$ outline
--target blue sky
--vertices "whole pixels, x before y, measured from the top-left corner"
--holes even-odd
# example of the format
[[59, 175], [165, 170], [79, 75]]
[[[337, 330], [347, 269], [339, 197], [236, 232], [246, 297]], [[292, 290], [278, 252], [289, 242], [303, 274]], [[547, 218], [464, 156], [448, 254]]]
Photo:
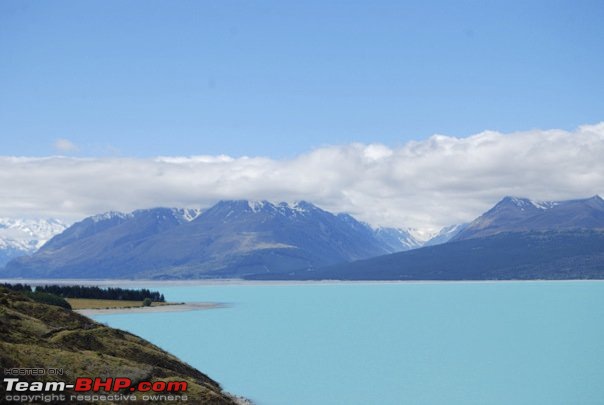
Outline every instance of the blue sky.
[[[489, 129], [505, 132], [554, 128], [571, 130], [582, 124], [592, 124], [604, 120], [604, 3], [600, 1], [367, 2], [345, 1], [250, 2], [216, 1], [1, 1], [0, 6], [0, 155], [45, 156], [62, 152], [77, 156], [244, 155], [285, 159], [328, 145], [375, 142], [398, 148], [410, 140], [422, 140], [435, 133], [464, 137]], [[68, 139], [78, 149], [56, 151], [56, 139]]]

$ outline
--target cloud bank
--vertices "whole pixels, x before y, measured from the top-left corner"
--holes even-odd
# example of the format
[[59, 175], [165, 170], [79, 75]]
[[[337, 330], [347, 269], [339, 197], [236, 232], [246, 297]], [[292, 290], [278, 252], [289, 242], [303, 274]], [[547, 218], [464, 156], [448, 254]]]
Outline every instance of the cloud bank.
[[207, 156], [142, 158], [0, 157], [0, 215], [12, 217], [55, 217], [65, 220], [77, 220], [85, 216], [110, 210], [126, 211], [157, 206], [206, 207], [221, 199], [265, 199], [273, 201], [308, 200], [330, 211], [347, 212], [374, 225], [403, 226], [434, 230], [445, 225], [472, 220], [506, 195], [524, 196], [539, 200], [580, 198], [604, 193], [604, 123], [579, 127], [576, 131], [538, 130], [505, 134], [488, 131], [464, 138], [436, 135], [422, 141], [413, 141], [395, 149], [378, 144], [357, 144], [323, 147], [287, 160], [252, 157]]

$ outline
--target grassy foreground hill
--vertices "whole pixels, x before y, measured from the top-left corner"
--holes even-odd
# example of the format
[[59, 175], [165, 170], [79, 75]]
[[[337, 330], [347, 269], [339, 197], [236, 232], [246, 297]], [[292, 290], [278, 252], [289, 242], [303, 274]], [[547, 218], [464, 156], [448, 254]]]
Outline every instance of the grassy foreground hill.
[[[235, 404], [247, 402], [224, 393], [219, 384], [204, 374], [150, 343], [130, 333], [105, 326], [67, 309], [35, 302], [21, 293], [0, 287], [0, 364], [4, 370], [15, 368], [64, 369], [64, 375], [19, 376], [20, 381], [64, 381], [69, 384], [74, 384], [76, 377], [104, 378], [127, 377], [136, 382], [145, 381], [187, 381], [188, 391], [176, 394], [187, 394], [188, 403], [203, 404]], [[0, 389], [0, 403], [5, 397], [5, 383]], [[160, 401], [145, 401], [144, 403], [165, 403]], [[142, 393], [127, 391], [129, 395]], [[101, 401], [97, 403], [125, 403]]]

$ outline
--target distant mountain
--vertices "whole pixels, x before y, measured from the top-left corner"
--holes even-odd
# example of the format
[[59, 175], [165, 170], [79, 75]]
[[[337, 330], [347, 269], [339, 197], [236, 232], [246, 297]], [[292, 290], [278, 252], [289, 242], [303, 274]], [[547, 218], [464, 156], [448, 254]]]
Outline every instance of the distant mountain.
[[132, 267], [136, 265], [134, 254], [142, 254], [136, 250], [142, 242], [173, 227], [181, 225], [196, 218], [200, 214], [199, 210], [156, 208], [135, 211], [131, 213], [109, 212], [87, 218], [74, 224], [63, 232], [55, 236], [31, 256], [19, 257], [8, 263], [4, 272], [6, 276], [31, 277], [44, 277], [105, 278], [105, 274], [117, 277], [120, 272], [127, 278]]
[[90, 254], [89, 250], [94, 248], [90, 243], [91, 239], [95, 241], [98, 248], [105, 239], [112, 240], [117, 245], [128, 246], [125, 242], [146, 238], [162, 231], [188, 222], [198, 217], [202, 211], [195, 209], [156, 208], [150, 209], [137, 210], [131, 213], [109, 212], [89, 217], [74, 224], [48, 241], [40, 253], [47, 254], [67, 248], [73, 247], [72, 243], [85, 245], [82, 254]]
[[[561, 279], [604, 278], [604, 201], [598, 196], [587, 199], [551, 202], [536, 202], [526, 199], [506, 197], [490, 210], [474, 221], [447, 243], [324, 268], [313, 271], [298, 271], [278, 276], [283, 279], [447, 280], [522, 279]], [[265, 275], [259, 274], [246, 277], [253, 279], [266, 279]]]
[[53, 238], [31, 257], [18, 258], [8, 263], [4, 271], [5, 276], [92, 278], [183, 278], [234, 277], [256, 273], [274, 273], [313, 268], [386, 254], [407, 249], [415, 242], [402, 230], [383, 229], [377, 231], [346, 214], [335, 215], [306, 202], [291, 204], [241, 200], [237, 201], [222, 201], [202, 213], [176, 209], [162, 208], [136, 211], [128, 214], [109, 213], [84, 219]]
[[535, 201], [524, 198], [510, 197], [505, 197], [491, 209], [472, 222], [461, 232], [455, 236], [452, 240], [462, 240], [493, 235], [503, 232], [516, 232], [554, 230], [558, 231], [572, 229], [604, 229], [604, 201], [599, 195], [590, 198], [564, 201]]
[[350, 227], [356, 231], [371, 234], [374, 239], [375, 237], [389, 253], [404, 251], [417, 248], [422, 246], [422, 242], [412, 235], [409, 229], [389, 227], [378, 227], [374, 228], [367, 224], [356, 220], [355, 218], [348, 214], [342, 213], [337, 215], [338, 219], [348, 223]]
[[584, 230], [558, 232], [552, 231], [512, 233], [503, 233], [482, 238], [477, 238], [447, 243], [369, 259], [331, 266], [311, 271], [298, 271], [270, 276], [262, 274], [245, 276], [246, 279], [315, 280], [488, 280], [583, 279], [604, 279], [604, 232]]
[[466, 228], [469, 225], [466, 223], [462, 224], [458, 224], [447, 226], [441, 229], [438, 233], [422, 245], [424, 246], [432, 246], [442, 244], [448, 242]]
[[28, 219], [0, 218], [0, 267], [4, 266], [7, 262], [16, 257], [31, 254], [41, 247], [45, 242], [55, 235], [60, 233], [66, 229], [67, 225], [56, 219]]
[[408, 229], [396, 228], [378, 227], [373, 231], [376, 238], [393, 253], [403, 251], [414, 249], [421, 247], [423, 243], [411, 234]]

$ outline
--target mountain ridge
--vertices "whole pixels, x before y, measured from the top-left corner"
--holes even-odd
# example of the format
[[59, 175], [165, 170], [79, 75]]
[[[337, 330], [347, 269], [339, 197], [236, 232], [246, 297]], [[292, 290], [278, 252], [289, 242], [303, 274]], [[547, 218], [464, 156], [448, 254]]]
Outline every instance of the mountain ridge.
[[506, 196], [494, 206], [469, 224], [462, 231], [451, 239], [455, 241], [491, 235], [501, 232], [514, 232], [534, 230], [563, 229], [604, 229], [604, 201], [600, 196], [596, 195], [590, 198], [559, 201], [535, 201], [524, 198]]
[[5, 276], [31, 275], [37, 277], [76, 277], [93, 278], [101, 274], [105, 277], [166, 278], [232, 277], [247, 273], [289, 271], [298, 268], [311, 268], [385, 254], [416, 247], [418, 242], [409, 234], [399, 229], [381, 228], [377, 231], [347, 214], [333, 214], [305, 201], [293, 203], [240, 200], [223, 200], [202, 212], [163, 208], [137, 210], [130, 213], [108, 212], [83, 219], [50, 240], [30, 257], [17, 258], [6, 265]]

